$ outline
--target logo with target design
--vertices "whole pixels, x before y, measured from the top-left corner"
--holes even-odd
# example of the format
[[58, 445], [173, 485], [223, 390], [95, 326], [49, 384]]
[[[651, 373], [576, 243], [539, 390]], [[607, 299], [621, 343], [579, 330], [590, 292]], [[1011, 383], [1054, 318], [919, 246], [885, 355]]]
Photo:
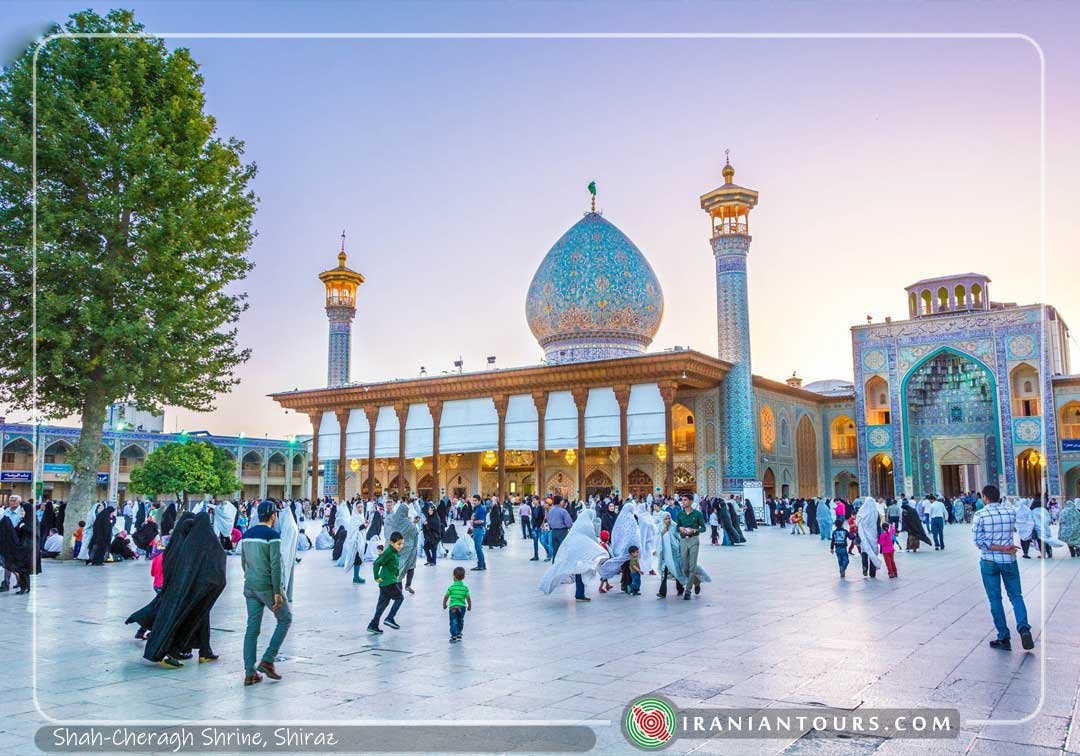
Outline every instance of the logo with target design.
[[673, 741], [676, 735], [677, 722], [675, 708], [669, 700], [659, 696], [651, 695], [634, 700], [626, 708], [622, 721], [622, 728], [625, 736], [631, 744], [643, 750], [653, 751], [663, 749]]

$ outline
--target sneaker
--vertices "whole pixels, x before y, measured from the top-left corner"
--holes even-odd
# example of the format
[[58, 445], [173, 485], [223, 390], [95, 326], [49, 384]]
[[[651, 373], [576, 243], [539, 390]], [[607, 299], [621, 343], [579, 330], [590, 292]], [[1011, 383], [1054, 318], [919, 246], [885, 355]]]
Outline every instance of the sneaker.
[[691, 600], [691, 596], [690, 591], [686, 590], [688, 591], [684, 591], [683, 598], [683, 600], [687, 601]]
[[1034, 641], [1030, 629], [1020, 630], [1019, 632], [1022, 642], [1022, 647], [1026, 650], [1030, 650], [1034, 648]]
[[484, 568], [477, 567], [473, 567], [469, 569], [472, 571], [480, 571]]
[[384, 625], [396, 630], [396, 629], [400, 629], [400, 625], [394, 620], [390, 619], [385, 619], [383, 622]]
[[216, 661], [220, 658], [219, 655], [213, 654], [212, 652], [206, 654], [200, 653], [198, 660], [199, 663], [208, 663]]
[[256, 672], [245, 676], [244, 681], [244, 685], [247, 686], [253, 685], [262, 682], [263, 677]]
[[699, 582], [695, 584], [694, 589], [694, 593], [695, 595], [699, 595], [701, 590], [701, 586], [700, 582]]
[[539, 561], [539, 557], [532, 557], [534, 558], [530, 558], [529, 561]]
[[989, 647], [1001, 650], [1011, 651], [1011, 642], [1009, 638], [1003, 639], [991, 640], [989, 643]]
[[577, 598], [576, 596], [575, 600], [578, 602], [591, 602], [591, 598], [587, 597], [583, 597]]
[[168, 655], [159, 661], [159, 665], [167, 669], [178, 669], [182, 667], [182, 663], [173, 657]]
[[261, 661], [257, 666], [257, 671], [262, 673], [274, 680], [281, 680], [282, 676], [276, 672], [275, 665], [271, 662]]
[[367, 631], [372, 634], [382, 634], [385, 632], [381, 629], [370, 625], [367, 627]]
[[176, 659], [185, 660], [190, 660], [193, 655], [189, 652], [182, 653], [178, 653], [173, 655]]
[[456, 643], [460, 640], [458, 636], [450, 636], [449, 641], [451, 643]]
[[410, 586], [408, 586], [404, 589], [410, 594], [415, 594], [415, 593], [414, 589]]
[[364, 584], [366, 583], [365, 579], [361, 578], [354, 578], [352, 582], [355, 584]]

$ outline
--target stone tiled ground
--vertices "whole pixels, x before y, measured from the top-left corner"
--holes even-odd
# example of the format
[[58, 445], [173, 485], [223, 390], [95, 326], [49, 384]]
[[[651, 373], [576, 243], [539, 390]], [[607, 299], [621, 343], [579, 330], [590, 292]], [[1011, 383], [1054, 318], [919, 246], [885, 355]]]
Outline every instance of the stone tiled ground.
[[[348, 572], [333, 568], [326, 552], [309, 552], [299, 567], [294, 626], [283, 650], [285, 681], [243, 688], [240, 657], [244, 619], [239, 558], [230, 558], [230, 585], [213, 613], [214, 645], [222, 661], [170, 672], [144, 663], [124, 617], [151, 597], [145, 562], [92, 567], [48, 564], [29, 605], [22, 597], [0, 593], [0, 626], [6, 650], [0, 684], [0, 752], [32, 753], [32, 734], [45, 715], [60, 720], [387, 720], [588, 720], [596, 722], [597, 753], [627, 753], [617, 720], [630, 697], [658, 690], [680, 705], [767, 707], [821, 704], [850, 709], [874, 706], [956, 706], [967, 720], [958, 740], [912, 741], [863, 738], [840, 740], [813, 735], [785, 740], [681, 741], [667, 752], [707, 754], [854, 754], [902, 755], [1080, 753], [1077, 694], [1080, 683], [1080, 560], [1057, 558], [1047, 563], [1044, 584], [1038, 560], [1022, 561], [1024, 586], [1037, 634], [1036, 653], [998, 653], [985, 646], [993, 633], [967, 525], [947, 528], [947, 551], [898, 554], [900, 580], [864, 581], [857, 573], [842, 583], [822, 541], [773, 529], [753, 533], [750, 544], [733, 550], [702, 545], [702, 561], [715, 578], [697, 601], [656, 600], [656, 578], [648, 578], [642, 598], [612, 594], [585, 605], [573, 603], [571, 589], [546, 598], [534, 588], [544, 565], [529, 562], [526, 544], [514, 536], [509, 547], [490, 556], [488, 573], [468, 573], [476, 607], [467, 617], [464, 644], [448, 645], [441, 595], [455, 561], [417, 569], [416, 590], [399, 615], [404, 629], [374, 639], [363, 631], [377, 596], [373, 586], [353, 586]], [[1038, 705], [1042, 665], [1046, 674], [1045, 698], [1037, 717], [1019, 726], [981, 721], [1024, 718]], [[33, 627], [36, 611], [36, 652], [22, 648]]]

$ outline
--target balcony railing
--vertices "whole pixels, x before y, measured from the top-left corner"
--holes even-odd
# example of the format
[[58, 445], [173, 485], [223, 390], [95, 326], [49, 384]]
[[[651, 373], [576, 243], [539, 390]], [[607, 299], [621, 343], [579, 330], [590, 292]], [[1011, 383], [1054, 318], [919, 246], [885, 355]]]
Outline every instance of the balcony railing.
[[739, 222], [727, 221], [729, 222], [720, 223], [714, 226], [714, 236], [717, 237], [732, 235], [748, 235], [748, 224], [745, 222]]

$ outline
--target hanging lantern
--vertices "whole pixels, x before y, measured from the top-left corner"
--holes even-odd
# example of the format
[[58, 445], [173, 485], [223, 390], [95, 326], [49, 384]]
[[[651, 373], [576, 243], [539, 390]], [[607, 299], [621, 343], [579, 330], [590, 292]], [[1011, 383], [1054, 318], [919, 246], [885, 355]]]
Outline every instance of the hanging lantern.
[[567, 464], [571, 465], [575, 462], [577, 458], [577, 454], [576, 450], [572, 449], [567, 449], [565, 453], [564, 458]]
[[666, 460], [668, 452], [667, 447], [665, 443], [661, 443], [657, 445], [656, 451], [656, 455], [658, 459], [662, 462]]
[[413, 460], [413, 466], [418, 470], [422, 468], [424, 464], [424, 461], [422, 457], [418, 457]]
[[483, 459], [484, 464], [489, 467], [494, 467], [497, 461], [497, 455], [495, 451], [489, 450], [484, 452]]
[[352, 458], [349, 463], [349, 468], [353, 473], [359, 472], [361, 465], [360, 460], [356, 458]]

